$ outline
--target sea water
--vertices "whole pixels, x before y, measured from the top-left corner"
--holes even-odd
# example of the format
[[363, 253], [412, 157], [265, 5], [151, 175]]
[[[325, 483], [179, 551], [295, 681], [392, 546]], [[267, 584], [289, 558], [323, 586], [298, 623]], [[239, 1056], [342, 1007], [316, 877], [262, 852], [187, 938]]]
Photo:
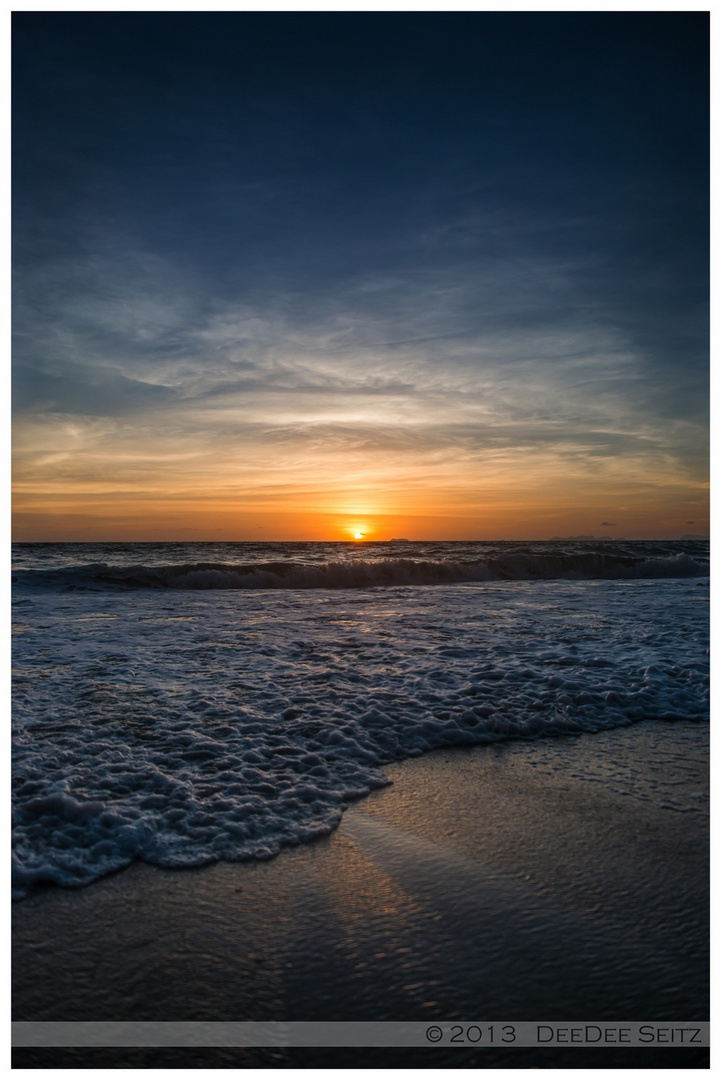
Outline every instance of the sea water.
[[644, 721], [662, 724], [708, 718], [708, 545], [702, 542], [563, 541], [528, 543], [397, 542], [373, 544], [18, 544], [13, 549], [13, 885], [18, 898], [37, 882], [82, 885], [138, 859], [170, 867], [274, 856], [282, 847], [326, 835], [337, 826], [347, 802], [386, 784], [383, 765], [441, 747], [587, 734]]

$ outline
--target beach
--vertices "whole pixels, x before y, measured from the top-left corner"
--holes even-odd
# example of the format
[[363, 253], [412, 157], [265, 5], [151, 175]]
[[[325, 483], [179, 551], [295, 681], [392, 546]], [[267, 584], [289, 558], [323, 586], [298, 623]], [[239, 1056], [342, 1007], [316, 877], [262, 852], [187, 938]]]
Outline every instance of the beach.
[[[708, 546], [675, 542], [563, 543], [258, 544], [16, 545], [14, 550], [13, 749], [14, 1019], [24, 1021], [396, 1021], [492, 1023], [697, 1022], [708, 1018]], [[17, 1066], [401, 1067], [668, 1066], [669, 1052], [702, 1067], [708, 1052], [694, 1048], [443, 1046], [412, 1048], [265, 1047], [251, 1048], [16, 1048]]]
[[[575, 737], [440, 750], [384, 769], [392, 785], [348, 806], [338, 829], [326, 838], [286, 849], [269, 861], [219, 862], [206, 867], [167, 870], [139, 862], [82, 888], [38, 887], [14, 907], [13, 1018], [17, 1020], [163, 1020], [696, 1021], [708, 1019], [708, 727], [702, 723], [651, 723]], [[373, 1067], [572, 1067], [708, 1067], [708, 1050], [616, 1047], [367, 1049], [256, 1048], [252, 1049], [15, 1049], [16, 1067], [200, 1067]]]

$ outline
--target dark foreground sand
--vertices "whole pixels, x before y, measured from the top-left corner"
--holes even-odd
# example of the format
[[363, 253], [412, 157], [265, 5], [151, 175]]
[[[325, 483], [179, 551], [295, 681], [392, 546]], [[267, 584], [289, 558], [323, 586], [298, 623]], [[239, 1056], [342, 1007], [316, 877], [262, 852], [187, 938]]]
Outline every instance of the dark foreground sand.
[[[13, 1018], [19, 1020], [237, 1020], [696, 1021], [708, 1019], [708, 731], [693, 724], [648, 724], [579, 738], [438, 752], [386, 769], [394, 785], [350, 807], [338, 832], [315, 844], [285, 851], [269, 863], [221, 864], [195, 870], [170, 871], [139, 864], [82, 889], [41, 888], [14, 906]], [[265, 1049], [16, 1049], [15, 1067], [365, 1067], [708, 1067], [708, 1051], [692, 1049], [430, 1048], [417, 1050]]]

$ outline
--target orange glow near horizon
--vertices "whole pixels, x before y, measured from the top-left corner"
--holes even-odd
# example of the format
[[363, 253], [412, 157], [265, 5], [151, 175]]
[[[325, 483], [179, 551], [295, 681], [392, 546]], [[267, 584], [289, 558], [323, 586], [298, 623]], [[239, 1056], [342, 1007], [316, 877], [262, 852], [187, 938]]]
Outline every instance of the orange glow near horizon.
[[377, 515], [367, 530], [346, 523], [337, 515], [325, 513], [233, 512], [194, 505], [100, 505], [52, 503], [48, 506], [16, 506], [13, 539], [18, 542], [147, 541], [324, 541], [362, 544], [371, 541], [382, 542], [394, 539], [418, 540], [539, 540], [580, 534], [622, 536], [628, 539], [677, 538], [685, 533], [708, 534], [708, 525], [703, 498], [682, 504], [673, 515], [664, 513], [664, 507], [644, 499], [610, 519], [620, 524], [612, 528], [598, 524], [608, 519], [593, 505], [553, 508], [541, 506], [511, 507], [503, 514], [498, 507], [479, 514], [406, 513]]
[[13, 539], [17, 541], [291, 541], [380, 542], [390, 540], [529, 540], [578, 535], [660, 539], [708, 533], [708, 493], [705, 481], [663, 456], [650, 462], [640, 456], [597, 458], [549, 447], [532, 451], [519, 446], [480, 450], [429, 445], [337, 450], [320, 441], [273, 445], [259, 437], [240, 451], [228, 442], [213, 446], [175, 434], [159, 435], [149, 422], [145, 430], [80, 421], [71, 425], [34, 417], [15, 426]]

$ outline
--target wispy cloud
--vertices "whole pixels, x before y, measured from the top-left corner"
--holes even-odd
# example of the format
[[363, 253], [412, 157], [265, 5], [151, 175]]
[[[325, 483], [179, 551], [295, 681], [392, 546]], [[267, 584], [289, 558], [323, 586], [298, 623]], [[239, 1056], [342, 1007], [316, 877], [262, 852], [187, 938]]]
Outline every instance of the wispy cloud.
[[221, 304], [158, 257], [114, 249], [113, 254], [42, 270], [42, 284], [33, 281], [32, 302], [20, 303], [15, 403], [20, 431], [24, 416], [120, 418], [163, 434], [168, 446], [192, 443], [200, 454], [223, 454], [228, 439], [249, 441], [268, 452], [293, 442], [322, 455], [362, 451], [427, 456], [449, 446], [477, 458], [504, 449], [557, 455], [558, 460], [641, 457], [689, 462], [702, 454], [703, 431], [691, 424], [668, 424], [662, 411], [649, 406], [646, 360], [597, 308], [590, 312], [573, 291], [573, 267], [512, 258], [469, 276], [451, 272], [389, 277], [359, 274], [355, 283], [306, 297], [296, 296]]

